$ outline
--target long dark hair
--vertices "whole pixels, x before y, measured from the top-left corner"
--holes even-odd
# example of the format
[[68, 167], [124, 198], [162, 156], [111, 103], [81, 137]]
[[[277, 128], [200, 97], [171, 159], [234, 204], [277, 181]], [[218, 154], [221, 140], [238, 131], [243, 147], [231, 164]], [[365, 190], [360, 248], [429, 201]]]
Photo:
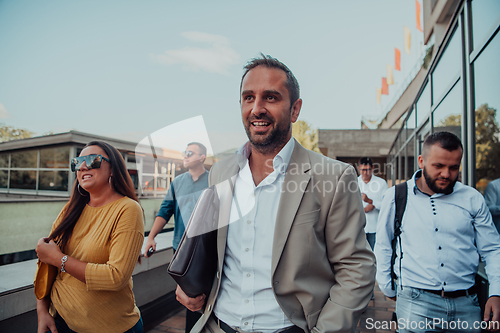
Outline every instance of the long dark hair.
[[[61, 223], [56, 228], [48, 238], [56, 240], [60, 247], [64, 249], [68, 242], [75, 226], [90, 198], [89, 194], [79, 184], [78, 179], [76, 179], [72, 189], [72, 193]], [[138, 202], [132, 180], [127, 170], [122, 156], [117, 149], [107, 143], [100, 141], [90, 141], [84, 148], [91, 146], [98, 146], [106, 153], [109, 158], [112, 172], [111, 185], [114, 191], [124, 196], [126, 196]]]

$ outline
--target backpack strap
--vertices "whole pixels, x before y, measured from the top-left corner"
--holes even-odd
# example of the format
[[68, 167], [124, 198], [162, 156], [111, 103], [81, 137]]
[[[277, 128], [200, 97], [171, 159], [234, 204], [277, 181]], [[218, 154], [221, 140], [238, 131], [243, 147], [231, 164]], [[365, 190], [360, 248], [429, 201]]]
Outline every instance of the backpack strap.
[[395, 284], [394, 282], [397, 277], [394, 271], [394, 266], [397, 255], [396, 252], [396, 247], [399, 239], [400, 249], [400, 274], [401, 272], [401, 261], [403, 254], [401, 244], [401, 237], [400, 239], [402, 221], [406, 206], [407, 200], [407, 186], [406, 182], [395, 185], [395, 208], [394, 231], [394, 235], [391, 244], [392, 248], [391, 263], [391, 286], [392, 290], [395, 290]]

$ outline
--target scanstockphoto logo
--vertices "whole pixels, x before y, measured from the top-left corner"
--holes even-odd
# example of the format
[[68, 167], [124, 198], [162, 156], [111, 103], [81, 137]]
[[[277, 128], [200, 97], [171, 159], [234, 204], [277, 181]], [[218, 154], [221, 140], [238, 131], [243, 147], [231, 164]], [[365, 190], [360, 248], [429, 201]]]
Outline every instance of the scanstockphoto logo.
[[440, 318], [427, 319], [418, 321], [411, 321], [404, 318], [400, 318], [396, 321], [389, 321], [385, 320], [379, 321], [372, 318], [366, 318], [365, 327], [370, 330], [372, 329], [379, 330], [410, 330], [414, 331], [417, 330], [421, 331], [448, 330], [467, 331], [488, 330], [498, 330], [500, 327], [500, 322], [496, 321], [489, 322], [483, 321], [475, 321], [471, 323], [459, 319], [450, 321]]

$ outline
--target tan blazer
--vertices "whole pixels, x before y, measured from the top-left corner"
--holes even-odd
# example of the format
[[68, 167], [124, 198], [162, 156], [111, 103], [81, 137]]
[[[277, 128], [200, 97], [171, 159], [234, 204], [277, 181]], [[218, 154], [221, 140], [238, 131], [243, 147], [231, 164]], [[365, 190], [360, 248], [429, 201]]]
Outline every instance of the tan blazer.
[[[375, 280], [375, 258], [367, 243], [364, 231], [365, 217], [358, 187], [356, 173], [352, 166], [323, 156], [304, 148], [296, 142], [286, 174], [276, 220], [272, 258], [272, 284], [274, 293], [279, 304], [289, 319], [307, 332], [353, 332], [361, 314], [371, 298]], [[209, 184], [216, 184], [221, 198], [218, 239], [218, 272], [204, 309], [204, 313], [191, 332], [200, 332], [208, 321], [218, 294], [223, 267], [230, 207], [232, 198], [232, 185], [240, 167], [237, 154], [214, 165], [210, 171]]]

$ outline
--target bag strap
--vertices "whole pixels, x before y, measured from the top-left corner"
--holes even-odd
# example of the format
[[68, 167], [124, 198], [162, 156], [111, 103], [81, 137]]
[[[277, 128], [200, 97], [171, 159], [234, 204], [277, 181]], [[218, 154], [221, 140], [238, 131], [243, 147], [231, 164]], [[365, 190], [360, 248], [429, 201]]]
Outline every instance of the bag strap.
[[394, 235], [391, 244], [392, 248], [391, 263], [391, 286], [392, 290], [395, 290], [395, 283], [396, 275], [394, 271], [394, 266], [397, 255], [396, 252], [396, 247], [399, 239], [400, 249], [400, 278], [401, 276], [401, 260], [403, 256], [400, 233], [401, 235], [401, 225], [407, 202], [407, 186], [406, 182], [395, 185], [395, 211], [394, 228]]

